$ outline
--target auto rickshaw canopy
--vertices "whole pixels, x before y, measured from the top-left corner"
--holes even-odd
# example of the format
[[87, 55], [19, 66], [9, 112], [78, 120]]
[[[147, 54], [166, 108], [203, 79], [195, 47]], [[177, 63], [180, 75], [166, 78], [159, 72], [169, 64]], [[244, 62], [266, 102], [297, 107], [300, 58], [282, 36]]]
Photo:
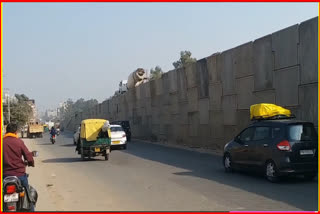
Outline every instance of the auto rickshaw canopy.
[[[86, 119], [81, 122], [81, 128], [80, 137], [86, 139], [86, 141], [96, 141], [99, 133], [101, 131], [102, 127], [108, 120], [102, 119]], [[108, 131], [109, 136], [111, 136], [110, 132], [110, 128]]]
[[291, 113], [291, 111], [280, 106], [278, 106], [274, 104], [265, 103], [261, 103], [259, 104], [251, 105], [250, 108], [250, 119], [263, 119], [270, 118], [275, 116], [282, 115], [289, 117], [292, 116]]

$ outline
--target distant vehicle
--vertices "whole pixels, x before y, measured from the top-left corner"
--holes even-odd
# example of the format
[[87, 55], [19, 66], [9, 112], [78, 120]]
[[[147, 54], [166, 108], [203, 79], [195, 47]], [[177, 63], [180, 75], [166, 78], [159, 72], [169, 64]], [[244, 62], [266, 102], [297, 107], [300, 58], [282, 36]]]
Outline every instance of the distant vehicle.
[[119, 84], [119, 92], [120, 94], [124, 93], [128, 90], [127, 85], [127, 80], [122, 80]]
[[73, 139], [74, 145], [77, 145], [75, 144], [80, 143], [80, 125], [74, 132]]
[[110, 124], [121, 125], [124, 130], [126, 134], [127, 140], [128, 141], [130, 142], [131, 140], [131, 132], [130, 125], [129, 121], [114, 121]]
[[128, 148], [127, 147], [127, 141], [126, 134], [121, 125], [110, 125], [111, 135], [111, 146], [118, 146], [123, 148], [124, 149]]
[[318, 164], [318, 136], [315, 130], [313, 123], [291, 119], [279, 119], [275, 120], [261, 120], [252, 124], [238, 135], [230, 142], [225, 145], [224, 149], [223, 164], [226, 172], [230, 172], [236, 169], [253, 170], [263, 172], [265, 176], [269, 181], [274, 182], [278, 181], [280, 177], [291, 175], [303, 175], [305, 179], [310, 180], [317, 176]]
[[43, 125], [42, 125], [38, 122], [29, 122], [28, 126], [27, 135], [28, 138], [32, 138], [37, 137], [41, 138], [43, 137], [43, 133], [44, 129], [43, 130]]

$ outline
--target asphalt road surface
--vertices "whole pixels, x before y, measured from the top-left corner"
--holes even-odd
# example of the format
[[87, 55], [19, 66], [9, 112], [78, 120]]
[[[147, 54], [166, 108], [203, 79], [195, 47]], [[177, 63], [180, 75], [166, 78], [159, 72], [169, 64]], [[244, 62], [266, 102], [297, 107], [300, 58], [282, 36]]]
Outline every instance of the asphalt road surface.
[[203, 153], [137, 141], [130, 142], [126, 150], [117, 149], [112, 151], [108, 161], [104, 161], [104, 157], [97, 157], [92, 160], [82, 161], [80, 157], [75, 151], [71, 134], [63, 134], [57, 137], [57, 143], [52, 145], [49, 140], [49, 135], [45, 134], [42, 139], [23, 139], [29, 149], [39, 151], [39, 157], [36, 157], [36, 167], [26, 169], [30, 175], [29, 182], [38, 190], [39, 196], [36, 211], [212, 211], [279, 210], [318, 210], [318, 187], [317, 180], [307, 182], [300, 179], [291, 179], [276, 184], [270, 183], [260, 176], [244, 173], [225, 173], [222, 165], [221, 156]]

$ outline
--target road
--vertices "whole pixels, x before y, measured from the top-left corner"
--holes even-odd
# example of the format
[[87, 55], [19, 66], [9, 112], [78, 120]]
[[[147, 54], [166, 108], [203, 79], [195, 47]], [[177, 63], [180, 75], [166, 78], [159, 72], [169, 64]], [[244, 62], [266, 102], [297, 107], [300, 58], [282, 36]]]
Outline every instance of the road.
[[318, 194], [318, 187], [317, 180], [307, 182], [300, 179], [292, 179], [276, 184], [269, 183], [262, 176], [243, 173], [225, 173], [222, 165], [220, 156], [164, 146], [137, 141], [131, 142], [126, 150], [112, 150], [109, 161], [104, 161], [101, 156], [89, 161], [82, 161], [75, 151], [71, 135], [65, 134], [58, 136], [56, 144], [52, 145], [49, 141], [49, 135], [45, 134], [43, 139], [23, 139], [29, 149], [39, 151], [39, 155], [36, 159], [36, 167], [26, 169], [30, 173], [29, 182], [38, 190], [39, 196], [36, 211], [211, 211], [278, 210], [317, 210]]

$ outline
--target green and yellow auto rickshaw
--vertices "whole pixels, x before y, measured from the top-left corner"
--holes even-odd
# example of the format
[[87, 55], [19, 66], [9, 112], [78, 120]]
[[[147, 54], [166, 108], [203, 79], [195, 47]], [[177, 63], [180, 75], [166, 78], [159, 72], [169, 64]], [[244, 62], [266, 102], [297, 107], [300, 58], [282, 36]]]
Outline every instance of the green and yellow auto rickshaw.
[[43, 125], [44, 131], [45, 132], [49, 132], [49, 128], [47, 124], [45, 124]]
[[87, 157], [88, 158], [99, 156], [104, 156], [107, 161], [109, 158], [111, 142], [111, 133], [110, 128], [109, 121], [104, 119], [86, 119], [81, 122], [80, 133], [80, 142], [77, 146], [77, 150], [83, 160]]

